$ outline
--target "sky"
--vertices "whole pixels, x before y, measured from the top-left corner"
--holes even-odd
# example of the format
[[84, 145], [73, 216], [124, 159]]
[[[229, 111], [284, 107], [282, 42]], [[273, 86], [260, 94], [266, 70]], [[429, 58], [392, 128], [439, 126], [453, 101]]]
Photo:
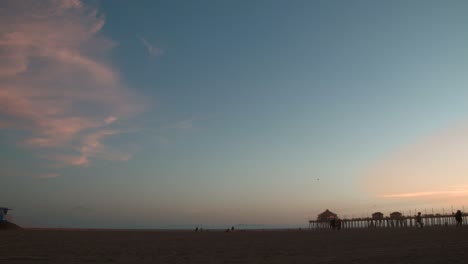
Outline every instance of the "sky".
[[342, 217], [361, 217], [376, 212], [447, 212], [468, 206], [468, 20], [468, 1], [357, 1], [261, 0], [238, 1], [216, 0], [184, 1], [65, 0], [23, 1], [4, 0], [0, 5], [0, 206], [13, 208], [10, 219], [25, 227], [168, 228], [183, 226], [279, 225], [304, 226], [320, 212], [330, 209]]

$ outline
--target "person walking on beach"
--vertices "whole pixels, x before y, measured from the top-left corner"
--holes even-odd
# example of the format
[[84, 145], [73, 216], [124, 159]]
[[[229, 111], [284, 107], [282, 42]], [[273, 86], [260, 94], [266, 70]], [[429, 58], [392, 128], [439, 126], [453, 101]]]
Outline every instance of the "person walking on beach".
[[462, 212], [459, 210], [457, 210], [456, 214], [455, 212], [456, 227], [462, 226]]
[[336, 219], [335, 218], [331, 218], [330, 221], [330, 226], [334, 231], [336, 227]]
[[422, 221], [422, 219], [421, 212], [418, 212], [418, 215], [416, 217], [416, 226], [420, 227], [418, 228], [423, 228], [423, 224], [424, 225]]

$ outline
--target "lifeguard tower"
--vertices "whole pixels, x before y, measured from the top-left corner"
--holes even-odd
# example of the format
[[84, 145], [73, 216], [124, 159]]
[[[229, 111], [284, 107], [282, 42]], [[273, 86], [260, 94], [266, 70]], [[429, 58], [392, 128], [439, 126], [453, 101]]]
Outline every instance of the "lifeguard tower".
[[0, 222], [4, 222], [7, 221], [6, 216], [9, 210], [13, 210], [12, 209], [4, 207], [0, 207]]

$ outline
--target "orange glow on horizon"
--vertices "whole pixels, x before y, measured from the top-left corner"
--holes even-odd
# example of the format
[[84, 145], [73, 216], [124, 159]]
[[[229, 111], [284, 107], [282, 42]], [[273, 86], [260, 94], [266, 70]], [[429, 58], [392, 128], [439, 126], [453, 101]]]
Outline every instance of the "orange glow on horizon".
[[461, 125], [454, 126], [420, 140], [411, 145], [404, 147], [369, 167], [364, 175], [360, 180], [365, 192], [378, 199], [384, 199], [381, 201], [400, 201], [402, 206], [421, 203], [432, 204], [462, 204], [468, 202], [468, 158], [468, 127], [465, 123]]

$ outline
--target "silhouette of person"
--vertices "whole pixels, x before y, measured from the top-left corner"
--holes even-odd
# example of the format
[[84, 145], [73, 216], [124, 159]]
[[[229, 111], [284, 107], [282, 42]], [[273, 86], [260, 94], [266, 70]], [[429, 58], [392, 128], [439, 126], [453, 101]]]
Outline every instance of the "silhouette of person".
[[423, 224], [424, 225], [422, 221], [422, 219], [421, 212], [418, 212], [418, 215], [416, 217], [416, 225], [420, 227], [418, 228], [423, 228]]
[[455, 212], [456, 226], [457, 227], [458, 227], [462, 225], [462, 212], [460, 210], [457, 210], [456, 214]]
[[231, 231], [234, 231], [234, 226], [232, 226], [231, 229]]
[[341, 228], [341, 220], [339, 217], [336, 221], [336, 226], [337, 230], [340, 230]]
[[336, 227], [336, 219], [334, 218], [333, 217], [330, 221], [330, 227], [334, 230]]

